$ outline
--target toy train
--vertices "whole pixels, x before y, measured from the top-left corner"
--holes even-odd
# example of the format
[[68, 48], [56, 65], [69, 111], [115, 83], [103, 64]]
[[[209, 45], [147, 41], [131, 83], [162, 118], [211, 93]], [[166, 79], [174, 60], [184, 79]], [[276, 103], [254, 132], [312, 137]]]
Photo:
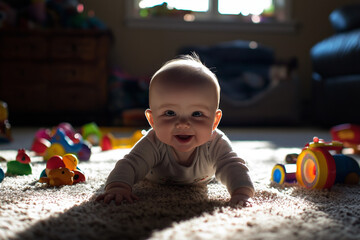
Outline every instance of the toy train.
[[330, 142], [326, 142], [314, 136], [313, 142], [308, 143], [297, 157], [288, 157], [288, 159], [292, 159], [295, 161], [284, 164], [277, 164], [273, 167], [272, 174], [272, 181], [280, 184], [297, 182], [301, 186], [311, 189], [318, 189], [331, 188], [335, 183], [354, 184], [358, 184], [360, 177], [360, 170], [358, 162], [349, 156], [340, 153], [343, 147], [342, 143], [336, 141]]

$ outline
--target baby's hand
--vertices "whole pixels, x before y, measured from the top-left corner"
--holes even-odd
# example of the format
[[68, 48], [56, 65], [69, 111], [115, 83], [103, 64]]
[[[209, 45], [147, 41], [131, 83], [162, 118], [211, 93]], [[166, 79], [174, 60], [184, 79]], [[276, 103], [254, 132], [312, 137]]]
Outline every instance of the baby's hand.
[[253, 202], [252, 198], [245, 194], [244, 193], [244, 192], [248, 192], [248, 189], [240, 188], [236, 190], [235, 190], [232, 195], [230, 201], [230, 205], [234, 206], [251, 207]]
[[138, 200], [139, 198], [131, 192], [131, 187], [128, 185], [124, 183], [116, 182], [117, 183], [112, 183], [107, 186], [105, 192], [105, 193], [99, 195], [95, 200], [96, 201], [103, 201], [107, 204], [114, 200], [116, 204], [120, 204], [124, 200], [128, 201], [128, 202], [133, 204], [134, 200]]
[[233, 206], [252, 207], [253, 200], [249, 197], [245, 195], [241, 194], [236, 194], [232, 196], [230, 200], [230, 205]]

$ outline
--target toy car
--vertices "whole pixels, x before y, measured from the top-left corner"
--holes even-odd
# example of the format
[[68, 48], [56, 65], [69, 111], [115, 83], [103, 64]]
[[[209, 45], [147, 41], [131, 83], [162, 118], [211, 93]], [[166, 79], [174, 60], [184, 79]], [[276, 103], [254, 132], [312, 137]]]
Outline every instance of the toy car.
[[[272, 174], [272, 181], [281, 184], [286, 183], [284, 182], [292, 183], [296, 182], [302, 186], [311, 189], [316, 189], [331, 188], [335, 183], [355, 184], [359, 184], [360, 174], [360, 168], [358, 163], [351, 157], [340, 153], [343, 147], [342, 143], [336, 141], [326, 142], [314, 136], [313, 142], [307, 143], [297, 158], [296, 163], [284, 164], [277, 164], [273, 167]], [[331, 153], [335, 151], [335, 155]]]

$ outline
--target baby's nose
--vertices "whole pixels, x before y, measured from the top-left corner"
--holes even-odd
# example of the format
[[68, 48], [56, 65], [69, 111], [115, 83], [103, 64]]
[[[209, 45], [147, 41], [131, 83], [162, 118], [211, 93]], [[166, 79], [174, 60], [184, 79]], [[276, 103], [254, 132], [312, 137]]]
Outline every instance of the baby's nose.
[[180, 118], [178, 122], [176, 123], [176, 127], [179, 128], [189, 128], [190, 126], [190, 125], [189, 121], [185, 118]]

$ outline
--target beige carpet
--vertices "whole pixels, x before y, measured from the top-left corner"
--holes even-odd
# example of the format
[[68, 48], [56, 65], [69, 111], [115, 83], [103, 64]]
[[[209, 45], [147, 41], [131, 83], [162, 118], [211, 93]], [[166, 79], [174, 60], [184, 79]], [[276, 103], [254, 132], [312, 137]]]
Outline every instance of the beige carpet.
[[[278, 162], [282, 162], [285, 155], [292, 152], [300, 152], [300, 148], [315, 135], [329, 140], [330, 136], [327, 131], [314, 129], [265, 129], [226, 129], [238, 153], [247, 160], [252, 172], [256, 188], [256, 193], [253, 207], [236, 209], [227, 205], [230, 196], [221, 184], [214, 182], [205, 187], [187, 187], [159, 186], [144, 182], [135, 186], [134, 191], [142, 199], [134, 204], [106, 205], [93, 202], [92, 198], [102, 189], [104, 181], [117, 160], [129, 150], [118, 150], [102, 152], [95, 148], [90, 162], [81, 162], [79, 166], [86, 174], [88, 178], [85, 183], [57, 188], [48, 188], [37, 182], [39, 175], [46, 165], [40, 158], [32, 157], [33, 174], [29, 176], [6, 177], [0, 185], [0, 239], [154, 239], [307, 239], [360, 239], [360, 186], [336, 186], [330, 190], [309, 190], [294, 186], [279, 186], [269, 183], [270, 175], [273, 165]], [[13, 129], [14, 142], [8, 145], [0, 144], [0, 155], [10, 160], [15, 158], [17, 147], [29, 148], [36, 129]], [[6, 163], [0, 162], [1, 166], [6, 170]]]

